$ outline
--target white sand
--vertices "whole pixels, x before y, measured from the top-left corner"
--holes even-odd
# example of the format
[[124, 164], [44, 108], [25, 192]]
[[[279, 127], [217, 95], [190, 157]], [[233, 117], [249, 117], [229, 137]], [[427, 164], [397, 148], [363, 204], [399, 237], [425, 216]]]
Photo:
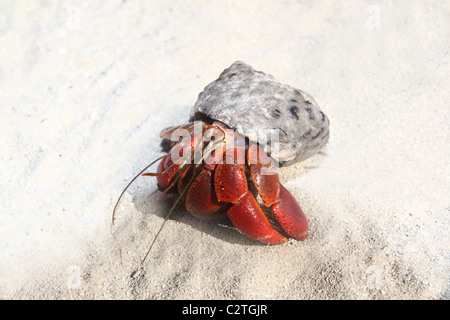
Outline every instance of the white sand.
[[[123, 299], [239, 298], [244, 299], [449, 299], [450, 123], [450, 6], [448, 1], [215, 1], [12, 1], [0, 1], [0, 126], [1, 148], [0, 171], [0, 299]], [[290, 242], [282, 246], [264, 246], [247, 239], [234, 230], [194, 219], [181, 206], [166, 224], [145, 265], [132, 277], [171, 204], [171, 198], [155, 202], [157, 194], [154, 178], [140, 178], [123, 199], [114, 228], [110, 227], [111, 211], [117, 196], [130, 178], [160, 153], [158, 133], [163, 127], [184, 123], [199, 92], [235, 60], [241, 60], [311, 94], [331, 120], [331, 139], [324, 153], [298, 165], [279, 170], [282, 181], [298, 200], [310, 220], [310, 237], [305, 242]]]

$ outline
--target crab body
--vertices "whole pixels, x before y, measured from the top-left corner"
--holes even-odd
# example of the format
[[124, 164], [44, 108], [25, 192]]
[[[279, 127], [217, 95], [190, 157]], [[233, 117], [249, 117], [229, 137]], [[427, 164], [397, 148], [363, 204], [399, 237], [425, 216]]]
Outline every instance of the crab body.
[[[273, 169], [273, 163], [258, 144], [247, 139], [218, 121], [211, 124], [204, 122], [198, 122], [179, 127], [168, 128], [161, 132], [161, 137], [166, 140], [181, 140], [172, 142], [170, 153], [159, 162], [157, 180], [159, 188], [165, 192], [174, 191], [180, 194], [188, 211], [198, 218], [210, 221], [220, 219], [222, 215], [227, 215], [236, 228], [246, 236], [268, 244], [282, 244], [289, 236], [301, 241], [308, 236], [308, 222], [302, 210], [292, 195], [279, 181], [277, 173]], [[192, 161], [200, 158], [199, 162]]]

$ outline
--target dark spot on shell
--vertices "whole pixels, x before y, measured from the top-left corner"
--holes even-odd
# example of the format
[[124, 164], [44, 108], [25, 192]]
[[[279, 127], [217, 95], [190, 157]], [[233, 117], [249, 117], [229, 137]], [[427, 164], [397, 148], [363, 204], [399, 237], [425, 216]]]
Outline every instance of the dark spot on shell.
[[241, 93], [238, 91], [234, 92], [233, 92], [230, 97], [230, 100], [235, 100], [240, 98], [241, 97]]
[[[284, 130], [281, 128], [278, 129], [282, 132], [283, 137], [284, 136], [288, 136], [288, 135], [285, 130]], [[277, 128], [272, 128], [275, 129]]]
[[296, 118], [294, 119], [299, 120], [298, 111], [298, 107], [296, 106], [291, 106], [289, 109], [290, 112], [292, 116], [292, 118]]
[[323, 127], [321, 128], [320, 129], [315, 135], [310, 138], [315, 139], [323, 132], [324, 128]]
[[309, 120], [315, 120], [315, 118], [313, 114], [312, 109], [308, 107], [309, 108], [305, 108], [306, 112], [307, 111], [309, 116]]
[[302, 137], [306, 139], [310, 134], [311, 136], [312, 130], [310, 129], [308, 129], [303, 135]]
[[294, 99], [289, 100], [293, 103], [296, 103], [297, 105], [298, 101], [299, 100]]
[[278, 119], [281, 115], [281, 111], [278, 109], [274, 109], [271, 114], [272, 116], [273, 117]]
[[324, 122], [325, 120], [325, 116], [323, 112], [321, 111], [320, 110], [321, 117], [321, 121]]

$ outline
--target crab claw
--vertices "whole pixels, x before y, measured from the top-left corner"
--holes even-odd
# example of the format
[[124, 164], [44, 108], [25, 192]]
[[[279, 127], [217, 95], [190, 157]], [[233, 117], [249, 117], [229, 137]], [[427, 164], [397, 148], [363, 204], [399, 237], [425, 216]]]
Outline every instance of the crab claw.
[[247, 192], [240, 201], [240, 202], [232, 206], [227, 212], [230, 219], [237, 229], [249, 237], [268, 244], [279, 244], [284, 243], [287, 239], [275, 230], [272, 227], [268, 219], [254, 197], [251, 192]]
[[[257, 145], [253, 144], [249, 149], [248, 157], [253, 157], [252, 161], [255, 164], [250, 164], [250, 170], [252, 179], [265, 206], [270, 207], [276, 219], [286, 233], [291, 237], [297, 240], [304, 240], [308, 235], [308, 223], [305, 214], [296, 200], [286, 188], [279, 182], [278, 175], [272, 171], [265, 157], [267, 157]], [[262, 171], [266, 168], [266, 172]]]
[[253, 195], [248, 189], [245, 172], [242, 165], [232, 164], [220, 164], [216, 166], [215, 175], [215, 190], [219, 201], [225, 201], [233, 204], [227, 212], [230, 219], [236, 228], [241, 232], [249, 237], [268, 244], [280, 244], [288, 240], [276, 231], [271, 225], [268, 219]]
[[272, 210], [274, 213], [277, 220], [288, 235], [297, 240], [303, 240], [307, 238], [308, 234], [308, 223], [305, 215], [303, 211], [299, 205], [296, 200], [286, 188], [280, 183], [280, 201], [272, 205]]

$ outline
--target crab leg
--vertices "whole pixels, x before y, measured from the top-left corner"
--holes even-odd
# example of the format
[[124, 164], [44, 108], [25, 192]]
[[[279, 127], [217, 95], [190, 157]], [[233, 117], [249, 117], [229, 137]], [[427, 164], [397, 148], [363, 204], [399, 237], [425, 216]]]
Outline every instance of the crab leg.
[[[308, 223], [305, 214], [295, 199], [287, 189], [279, 182], [278, 176], [275, 172], [270, 172], [270, 166], [261, 164], [261, 162], [268, 163], [265, 161], [258, 161], [267, 156], [254, 143], [249, 149], [248, 158], [253, 157], [253, 164], [250, 164], [250, 170], [253, 181], [261, 198], [266, 206], [271, 208], [277, 220], [288, 235], [297, 240], [304, 240], [308, 235]], [[262, 172], [263, 169], [267, 169], [264, 175]], [[256, 164], [254, 159], [259, 159]]]
[[243, 169], [244, 165], [230, 164], [217, 164], [215, 171], [214, 182], [216, 194], [219, 201], [234, 203], [227, 212], [230, 219], [236, 228], [241, 232], [249, 237], [268, 244], [280, 244], [288, 240], [272, 228], [271, 224], [253, 195], [248, 189], [245, 173]]
[[181, 164], [174, 164], [172, 160], [170, 155], [168, 155], [163, 157], [158, 166], [157, 173], [145, 173], [141, 175], [146, 176], [156, 176], [158, 185], [161, 190], [165, 190], [170, 187], [172, 178], [175, 176]]
[[268, 219], [254, 197], [251, 192], [247, 192], [241, 200], [227, 211], [229, 218], [239, 231], [251, 238], [255, 239], [268, 244], [279, 244], [284, 243], [287, 239], [275, 230], [272, 227]]
[[224, 205], [219, 203], [216, 196], [214, 192], [212, 172], [206, 169], [200, 172], [200, 173], [192, 183], [189, 188], [186, 198], [185, 204], [188, 211], [192, 214], [198, 218], [206, 220], [214, 220], [216, 215], [214, 214]]

